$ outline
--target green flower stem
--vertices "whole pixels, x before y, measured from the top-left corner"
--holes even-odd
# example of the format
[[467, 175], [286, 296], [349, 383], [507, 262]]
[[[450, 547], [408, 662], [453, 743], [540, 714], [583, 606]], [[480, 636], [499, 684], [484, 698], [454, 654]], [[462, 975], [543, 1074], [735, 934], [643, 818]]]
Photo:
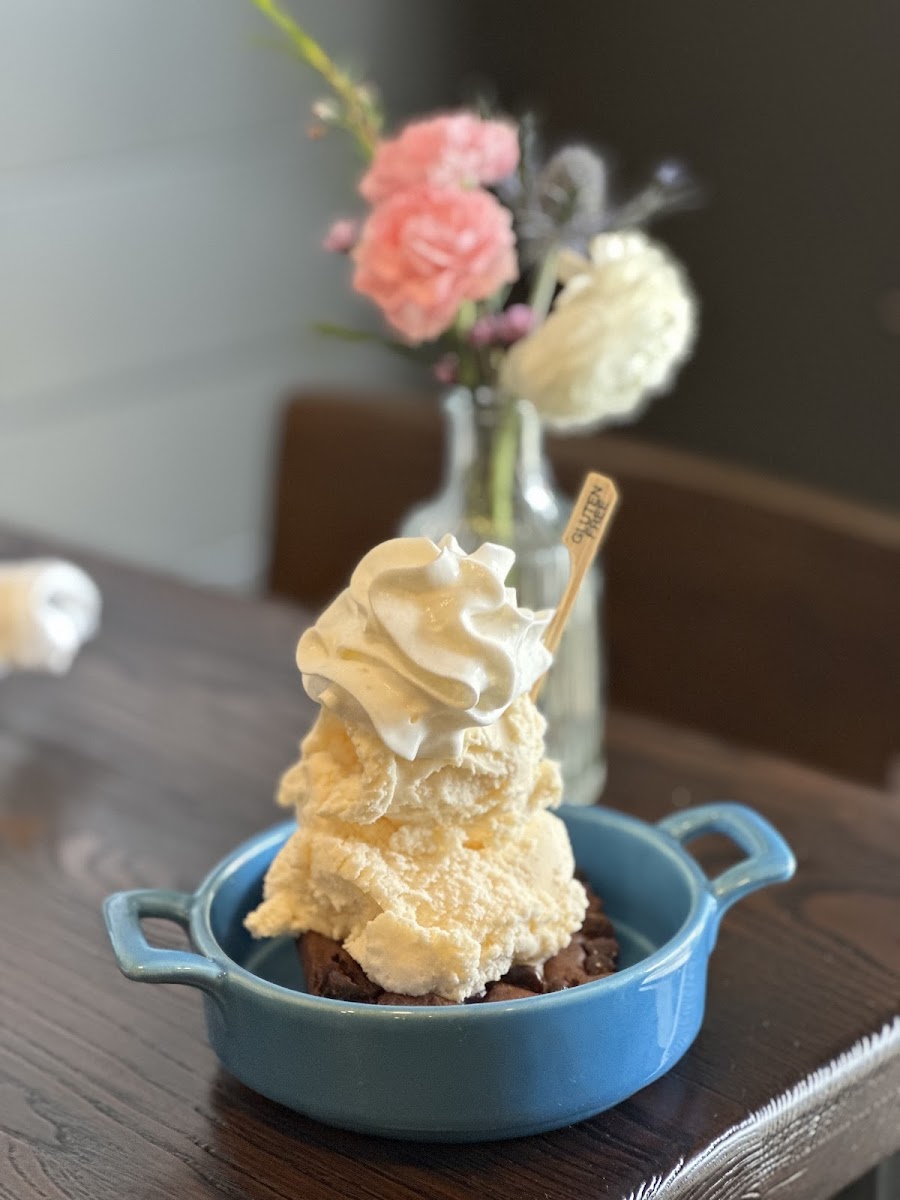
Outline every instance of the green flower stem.
[[490, 512], [493, 535], [502, 544], [512, 547], [515, 530], [514, 494], [518, 447], [519, 420], [515, 402], [501, 393], [496, 402], [500, 407], [499, 420], [491, 441], [489, 475], [489, 494]]
[[469, 343], [468, 334], [477, 319], [478, 311], [477, 305], [472, 301], [463, 301], [458, 309], [451, 329], [453, 348], [458, 358], [457, 383], [468, 388], [474, 393], [479, 384], [485, 380], [481, 370], [480, 352]]
[[[512, 546], [515, 529], [514, 497], [520, 421], [515, 401], [501, 393], [496, 401], [500, 407], [500, 415], [491, 445], [489, 491], [490, 513], [494, 534], [500, 542]], [[529, 302], [538, 322], [542, 322], [549, 312], [556, 289], [559, 250], [555, 247], [547, 254], [534, 279]]]
[[380, 123], [375, 107], [360, 95], [359, 87], [346, 72], [342, 71], [319, 44], [274, 0], [249, 0], [252, 4], [284, 34], [299, 57], [321, 76], [332, 89], [344, 105], [346, 115], [343, 124], [355, 139], [363, 155], [368, 159], [372, 157], [377, 143]]
[[536, 275], [533, 283], [529, 302], [537, 323], [543, 322], [550, 310], [558, 279], [557, 275], [559, 255], [559, 249], [555, 247], [547, 254]]

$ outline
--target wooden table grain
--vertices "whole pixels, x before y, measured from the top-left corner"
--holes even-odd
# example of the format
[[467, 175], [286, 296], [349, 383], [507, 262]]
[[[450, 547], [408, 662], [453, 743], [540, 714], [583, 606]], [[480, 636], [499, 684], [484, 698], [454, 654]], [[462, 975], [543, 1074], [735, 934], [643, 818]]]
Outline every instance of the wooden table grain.
[[[608, 804], [652, 820], [682, 806], [725, 798], [746, 802], [767, 815], [792, 843], [800, 867], [793, 883], [755, 895], [726, 916], [711, 964], [706, 1022], [693, 1048], [668, 1075], [607, 1114], [556, 1133], [509, 1142], [461, 1146], [394, 1143], [326, 1128], [256, 1096], [221, 1070], [205, 1041], [200, 995], [187, 988], [136, 986], [118, 973], [103, 929], [99, 905], [110, 890], [141, 886], [189, 889], [238, 842], [277, 819], [272, 787], [313, 716], [293, 664], [294, 644], [308, 617], [287, 606], [229, 598], [80, 555], [106, 598], [102, 633], [63, 680], [18, 676], [0, 681], [0, 1197], [4, 1200], [199, 1200], [213, 1197], [332, 1200], [588, 1197], [727, 1200], [751, 1196], [823, 1200], [900, 1146], [900, 799], [620, 713], [611, 718]], [[0, 558], [42, 549], [37, 542], [0, 532]]]

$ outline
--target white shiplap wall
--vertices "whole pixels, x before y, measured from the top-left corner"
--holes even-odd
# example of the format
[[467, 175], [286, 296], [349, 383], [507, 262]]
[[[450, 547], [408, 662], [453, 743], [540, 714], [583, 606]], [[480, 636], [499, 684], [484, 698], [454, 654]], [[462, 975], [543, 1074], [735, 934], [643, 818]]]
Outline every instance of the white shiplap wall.
[[[367, 308], [350, 295], [345, 262], [322, 254], [318, 242], [333, 212], [348, 207], [356, 164], [350, 144], [338, 136], [312, 143], [303, 136], [309, 102], [322, 91], [302, 66], [276, 48], [267, 25], [244, 0], [4, 0], [0, 8], [0, 518], [200, 580], [235, 587], [254, 586], [264, 561], [273, 421], [285, 388], [295, 382], [401, 380], [399, 365], [375, 351], [337, 348], [308, 332], [315, 318], [371, 323]], [[396, 116], [455, 98], [447, 47], [452, 0], [298, 0], [293, 9], [328, 47], [365, 66]]]

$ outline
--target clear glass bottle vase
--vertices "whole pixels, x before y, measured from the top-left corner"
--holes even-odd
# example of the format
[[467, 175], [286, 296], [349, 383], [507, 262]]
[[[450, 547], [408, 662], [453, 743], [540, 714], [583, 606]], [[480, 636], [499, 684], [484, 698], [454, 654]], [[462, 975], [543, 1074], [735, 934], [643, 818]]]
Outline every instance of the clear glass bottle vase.
[[[456, 388], [445, 397], [446, 436], [445, 473], [440, 492], [408, 514], [400, 526], [402, 536], [427, 536], [436, 541], [446, 533], [452, 533], [469, 553], [486, 540], [508, 545], [516, 552], [516, 563], [506, 583], [516, 587], [519, 604], [534, 609], [556, 607], [571, 569], [568, 552], [560, 540], [572, 504], [556, 489], [544, 452], [541, 424], [533, 407], [526, 401], [510, 400], [491, 389]], [[603, 576], [599, 564], [589, 574], [581, 588], [551, 670], [542, 689], [539, 705], [547, 720], [547, 754], [562, 764], [565, 803], [588, 805], [598, 798], [605, 780], [604, 733], [605, 701], [605, 669], [600, 620]]]

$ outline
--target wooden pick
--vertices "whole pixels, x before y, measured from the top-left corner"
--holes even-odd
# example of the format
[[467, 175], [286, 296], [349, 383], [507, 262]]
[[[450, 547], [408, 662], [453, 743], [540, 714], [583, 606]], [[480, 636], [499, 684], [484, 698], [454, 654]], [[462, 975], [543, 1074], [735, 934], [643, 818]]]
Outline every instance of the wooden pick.
[[[617, 488], [612, 479], [597, 472], [588, 472], [561, 539], [569, 552], [571, 564], [570, 573], [564, 593], [544, 634], [544, 645], [555, 654], [581, 584], [604, 540], [619, 499]], [[532, 700], [536, 702], [546, 675], [535, 681], [530, 694]]]

